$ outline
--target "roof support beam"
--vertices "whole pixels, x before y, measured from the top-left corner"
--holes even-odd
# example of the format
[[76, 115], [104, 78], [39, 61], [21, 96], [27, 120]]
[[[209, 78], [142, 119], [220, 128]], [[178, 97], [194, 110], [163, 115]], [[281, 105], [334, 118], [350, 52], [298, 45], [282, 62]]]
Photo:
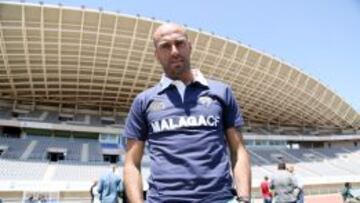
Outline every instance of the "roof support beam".
[[[11, 68], [9, 63], [7, 50], [5, 42], [5, 38], [4, 37], [2, 23], [0, 23], [0, 49], [2, 54], [1, 55], [3, 59], [4, 67], [6, 71], [6, 76], [9, 82], [11, 87], [11, 91], [14, 95], [14, 98], [16, 101], [17, 97], [17, 90], [15, 87], [12, 74], [11, 72]], [[2, 96], [1, 94], [0, 96]]]
[[63, 111], [62, 110], [63, 97], [62, 94], [62, 45], [61, 47], [62, 41], [62, 24], [63, 8], [61, 7], [59, 8], [58, 25], [58, 33], [57, 37], [58, 41], [57, 40], [58, 54], [58, 59], [57, 63], [58, 69], [58, 83], [59, 81], [58, 87], [59, 95], [61, 95], [59, 99], [59, 112]]
[[75, 101], [76, 104], [75, 109], [75, 113], [77, 113], [79, 102], [80, 82], [80, 74], [82, 55], [83, 44], [84, 31], [85, 13], [85, 9], [86, 8], [82, 7], [81, 14], [81, 21], [79, 33], [80, 38], [79, 40], [77, 61], [76, 81], [76, 87], [75, 92], [76, 90]]
[[[230, 71], [233, 67], [236, 62], [237, 64], [236, 59], [236, 57], [238, 53], [239, 49], [239, 45], [238, 44], [235, 48], [235, 50], [233, 51], [231, 56], [226, 65], [221, 65], [221, 67], [227, 67], [223, 73], [223, 76], [222, 74], [221, 78], [225, 78], [225, 76], [229, 74]], [[220, 66], [220, 64], [217, 65]]]
[[[105, 77], [102, 86], [101, 97], [100, 95], [101, 102], [100, 102], [101, 104], [104, 99], [104, 96], [106, 89], [107, 82], [109, 74], [109, 72], [111, 61], [113, 57], [113, 52], [115, 45], [115, 41], [117, 34], [118, 18], [119, 18], [118, 16], [114, 16], [115, 20], [113, 27], [113, 31], [111, 37], [111, 43], [109, 51], [106, 65], [105, 70]], [[114, 100], [116, 99], [115, 97]]]
[[[129, 68], [129, 63], [131, 56], [131, 55], [134, 50], [134, 43], [136, 39], [136, 32], [138, 25], [139, 18], [137, 17], [135, 20], [135, 24], [132, 31], [130, 45], [126, 59], [123, 72], [121, 77], [119, 87], [116, 96], [116, 103], [118, 102], [120, 98], [119, 99], [120, 94], [122, 91], [125, 78], [125, 74], [126, 75]], [[126, 97], [130, 97], [133, 95], [129, 95]], [[128, 98], [127, 99], [128, 101]]]
[[[150, 52], [150, 49], [149, 44], [151, 43], [145, 43], [144, 51], [142, 53], [141, 51], [141, 56], [139, 66], [137, 69], [136, 74], [134, 80], [137, 81], [138, 81], [138, 77], [141, 73], [141, 71], [145, 65], [144, 62], [145, 56], [146, 58], [146, 53]], [[154, 28], [154, 23], [152, 22], [150, 26], [150, 28], [147, 34], [147, 41], [152, 41], [152, 35]], [[136, 84], [134, 83], [132, 83], [132, 85], [130, 89], [129, 95], [133, 95], [134, 93], [134, 89], [136, 88]], [[132, 98], [133, 97], [127, 97], [126, 102], [127, 103], [131, 104]]]
[[25, 5], [22, 5], [21, 8], [22, 23], [21, 25], [22, 37], [24, 49], [25, 63], [26, 69], [27, 71], [30, 88], [31, 95], [31, 99], [33, 99], [35, 97], [34, 84], [33, 86], [32, 74], [30, 64], [29, 47], [28, 48], [27, 31], [25, 13]]
[[[220, 54], [216, 56], [214, 65], [211, 68], [211, 72], [208, 74], [214, 77], [216, 75], [220, 76], [219, 72], [219, 68], [218, 70], [219, 67], [221, 71], [225, 72], [230, 68], [229, 66], [225, 66], [220, 64], [221, 62], [225, 57], [224, 58], [225, 51], [228, 45], [228, 41], [225, 41], [222, 45], [221, 47]], [[225, 79], [222, 77], [218, 78], [221, 79]]]
[[43, 5], [41, 7], [40, 17], [41, 15], [40, 23], [41, 29], [40, 27], [41, 42], [41, 46], [42, 64], [44, 85], [45, 89], [44, 88], [45, 94], [46, 99], [49, 99], [48, 87], [47, 80], [47, 75], [46, 62], [45, 45], [45, 36], [44, 32], [45, 32], [44, 22], [45, 20], [44, 15], [44, 11], [45, 9]]
[[[93, 89], [92, 89], [94, 85], [95, 69], [96, 60], [99, 44], [99, 40], [101, 27], [103, 11], [99, 11], [98, 18], [97, 28], [95, 44], [94, 48], [94, 52], [93, 56], [91, 72], [90, 79], [90, 83], [91, 83], [89, 87], [89, 93], [88, 91], [89, 98], [90, 100], [94, 99], [92, 97]], [[99, 108], [100, 114], [101, 112], [101, 106], [103, 104], [98, 104], [100, 105]]]

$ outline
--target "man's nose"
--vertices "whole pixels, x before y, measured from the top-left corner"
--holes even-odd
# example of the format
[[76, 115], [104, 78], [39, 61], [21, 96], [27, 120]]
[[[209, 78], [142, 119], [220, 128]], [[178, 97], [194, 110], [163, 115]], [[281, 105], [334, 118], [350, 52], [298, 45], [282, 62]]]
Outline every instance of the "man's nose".
[[171, 47], [171, 55], [175, 55], [179, 54], [179, 52], [177, 46], [174, 44], [172, 44]]

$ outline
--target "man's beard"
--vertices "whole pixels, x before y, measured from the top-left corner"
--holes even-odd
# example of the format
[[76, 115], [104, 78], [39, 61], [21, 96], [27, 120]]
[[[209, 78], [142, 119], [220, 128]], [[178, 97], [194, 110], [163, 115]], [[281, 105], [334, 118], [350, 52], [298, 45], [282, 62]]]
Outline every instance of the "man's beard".
[[182, 73], [189, 71], [191, 69], [189, 61], [184, 61], [183, 64], [176, 66], [170, 66], [173, 64], [169, 64], [165, 69], [164, 67], [164, 71], [168, 77], [174, 80], [178, 80]]

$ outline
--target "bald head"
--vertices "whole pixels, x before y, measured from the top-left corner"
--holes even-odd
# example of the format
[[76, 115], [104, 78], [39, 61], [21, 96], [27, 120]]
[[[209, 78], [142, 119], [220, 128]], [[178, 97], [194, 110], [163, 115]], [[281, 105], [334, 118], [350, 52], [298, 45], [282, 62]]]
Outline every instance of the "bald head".
[[287, 167], [287, 170], [291, 173], [295, 172], [294, 171], [294, 166], [291, 165]]
[[157, 47], [157, 43], [162, 37], [167, 35], [171, 33], [177, 33], [181, 35], [182, 35], [187, 38], [186, 30], [183, 26], [173, 23], [165, 23], [161, 25], [154, 31], [153, 36], [153, 40], [155, 47]]
[[153, 40], [155, 48], [154, 53], [158, 61], [162, 66], [166, 75], [170, 78], [174, 80], [181, 80], [186, 83], [192, 80], [190, 64], [191, 44], [186, 34], [186, 29], [179, 25], [172, 23], [166, 23], [161, 25], [157, 28], [153, 34]]

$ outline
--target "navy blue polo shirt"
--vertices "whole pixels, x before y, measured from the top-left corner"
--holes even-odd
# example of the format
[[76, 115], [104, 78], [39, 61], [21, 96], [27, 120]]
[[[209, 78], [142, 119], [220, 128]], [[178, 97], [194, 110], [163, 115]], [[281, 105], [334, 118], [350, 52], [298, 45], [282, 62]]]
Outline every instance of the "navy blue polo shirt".
[[151, 174], [148, 181], [149, 185], [147, 196], [147, 202], [153, 203], [200, 202], [223, 202], [233, 197], [230, 191], [232, 184], [231, 170], [225, 134], [226, 129], [230, 127], [239, 127], [243, 126], [243, 120], [235, 98], [229, 86], [217, 81], [207, 80], [207, 85], [197, 81], [186, 86], [183, 100], [175, 85], [170, 85], [163, 89], [160, 84], [139, 94], [133, 102], [125, 125], [124, 136], [128, 139], [136, 139], [148, 142], [151, 162]]

